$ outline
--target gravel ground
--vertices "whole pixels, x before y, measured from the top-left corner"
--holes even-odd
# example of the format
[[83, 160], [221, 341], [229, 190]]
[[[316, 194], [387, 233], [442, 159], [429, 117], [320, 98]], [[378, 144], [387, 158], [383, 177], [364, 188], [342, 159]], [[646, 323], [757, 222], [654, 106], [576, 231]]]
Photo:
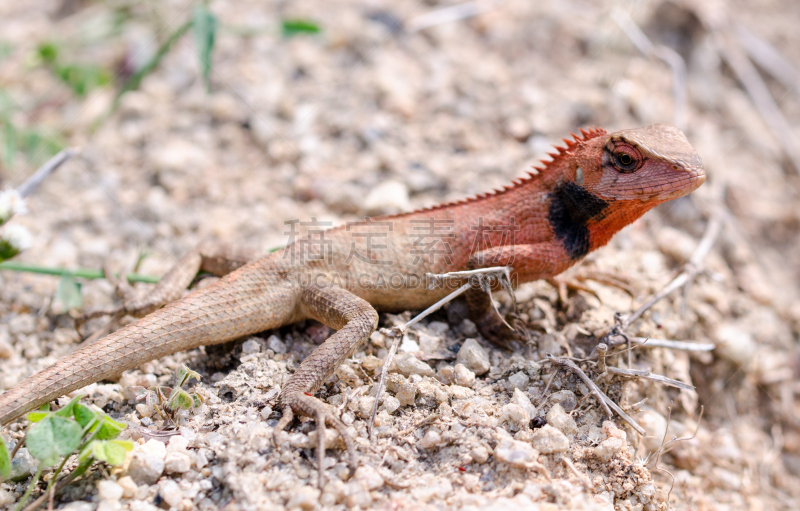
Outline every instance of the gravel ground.
[[[57, 508], [76, 510], [339, 508], [667, 510], [796, 509], [800, 507], [800, 445], [797, 342], [800, 331], [800, 215], [797, 171], [722, 55], [735, 44], [723, 27], [742, 24], [783, 53], [788, 62], [800, 63], [800, 4], [789, 0], [690, 2], [606, 2], [506, 0], [479, 15], [425, 28], [423, 15], [447, 7], [448, 1], [211, 2], [220, 24], [207, 94], [191, 33], [181, 38], [156, 69], [106, 117], [121, 79], [154, 55], [159, 43], [193, 15], [191, 2], [31, 1], [0, 4], [0, 114], [6, 123], [82, 149], [81, 157], [64, 165], [28, 200], [29, 213], [11, 221], [30, 230], [33, 242], [18, 260], [51, 266], [100, 268], [107, 259], [131, 266], [143, 249], [149, 253], [139, 271], [159, 276], [202, 239], [213, 238], [265, 251], [287, 242], [285, 220], [314, 218], [334, 225], [371, 214], [395, 212], [485, 192], [521, 176], [568, 132], [594, 124], [612, 130], [674, 120], [673, 71], [661, 60], [643, 56], [613, 20], [615, 7], [627, 11], [654, 43], [671, 47], [687, 63], [685, 131], [706, 164], [709, 182], [691, 197], [666, 204], [632, 225], [572, 273], [604, 272], [627, 279], [630, 292], [592, 280], [584, 282], [595, 293], [571, 292], [563, 303], [547, 283], [524, 284], [515, 295], [534, 342], [516, 353], [500, 352], [480, 338], [458, 301], [408, 332], [380, 406], [374, 442], [365, 432], [376, 378], [387, 352], [386, 339], [377, 332], [319, 393], [354, 431], [362, 460], [354, 477], [348, 478], [346, 455], [332, 435], [323, 490], [317, 490], [314, 422], [302, 421], [272, 444], [280, 385], [330, 331], [310, 321], [216, 348], [199, 349], [161, 359], [84, 390], [90, 401], [130, 424], [127, 434], [137, 445], [123, 468], [100, 467], [56, 496]], [[649, 381], [604, 376], [591, 364], [581, 364], [595, 381], [648, 432], [643, 438], [617, 417], [609, 422], [582, 380], [545, 362], [545, 353], [585, 357], [612, 325], [615, 312], [631, 312], [670, 281], [693, 253], [716, 207], [725, 213], [723, 230], [689, 293], [664, 299], [627, 331], [634, 336], [716, 343], [715, 351], [700, 353], [646, 346], [608, 361], [691, 383], [697, 390], [680, 390]], [[56, 295], [56, 277], [4, 272], [0, 276], [0, 388], [6, 389], [72, 351], [81, 338]], [[154, 411], [133, 399], [130, 386], [166, 384], [182, 363], [200, 372], [204, 405], [179, 417], [179, 428], [168, 435]], [[36, 49], [52, 41], [63, 63], [98, 66], [118, 78], [79, 95], [65, 85]], [[790, 139], [800, 132], [800, 93], [769, 77], [765, 82], [788, 121]], [[42, 160], [21, 153], [0, 166], [4, 186], [17, 187]], [[0, 505], [11, 509], [24, 491], [31, 466], [23, 455], [17, 466], [21, 481], [0, 484]], [[84, 309], [111, 305], [116, 300], [107, 281], [83, 281]], [[280, 19], [314, 19], [322, 28], [320, 35], [281, 36]], [[657, 461], [652, 454], [671, 437], [685, 437]], [[6, 429], [6, 440], [20, 439], [26, 425], [20, 421]], [[384, 327], [411, 318], [410, 313], [381, 316]], [[101, 319], [90, 324], [84, 335], [106, 327]]]

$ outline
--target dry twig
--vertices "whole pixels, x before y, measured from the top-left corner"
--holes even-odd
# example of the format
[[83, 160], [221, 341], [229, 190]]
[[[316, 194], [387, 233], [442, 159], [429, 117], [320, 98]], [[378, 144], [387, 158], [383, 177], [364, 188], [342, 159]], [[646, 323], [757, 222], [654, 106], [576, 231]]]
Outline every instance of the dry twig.
[[578, 376], [596, 397], [605, 410], [610, 419], [613, 415], [611, 412], [612, 409], [636, 431], [643, 436], [646, 435], [646, 431], [632, 418], [628, 415], [595, 384], [586, 374], [583, 370], [570, 360], [565, 358], [556, 358], [549, 354], [547, 359], [557, 366], [569, 370]]
[[407, 32], [416, 32], [439, 25], [473, 17], [493, 9], [496, 3], [492, 1], [478, 1], [471, 1], [435, 10], [413, 18], [409, 22], [407, 28]]
[[[676, 277], [663, 289], [644, 304], [621, 323], [619, 330], [624, 331], [656, 303], [676, 290], [692, 282], [697, 275], [704, 269], [702, 262], [709, 252], [716, 240], [721, 230], [723, 219], [721, 210], [717, 210], [710, 219], [703, 237], [681, 273]], [[611, 332], [617, 334], [620, 332]]]
[[34, 192], [42, 182], [46, 179], [65, 162], [80, 152], [79, 148], [71, 148], [62, 150], [54, 156], [43, 165], [21, 185], [17, 188], [17, 192], [24, 198]]
[[[393, 340], [391, 346], [383, 365], [380, 379], [375, 392], [375, 398], [368, 428], [370, 441], [374, 439], [374, 425], [381, 394], [383, 390], [390, 365], [404, 334], [410, 327], [462, 294], [472, 286], [472, 282], [467, 282], [445, 297], [426, 309], [403, 325], [393, 327], [389, 329], [382, 329], [382, 333]], [[485, 279], [495, 277], [499, 278], [504, 288], [510, 289], [510, 267], [491, 267], [482, 269], [454, 272], [443, 274], [428, 274], [427, 278], [433, 280], [452, 280], [477, 279], [482, 288]], [[507, 284], [504, 279], [509, 281]]]

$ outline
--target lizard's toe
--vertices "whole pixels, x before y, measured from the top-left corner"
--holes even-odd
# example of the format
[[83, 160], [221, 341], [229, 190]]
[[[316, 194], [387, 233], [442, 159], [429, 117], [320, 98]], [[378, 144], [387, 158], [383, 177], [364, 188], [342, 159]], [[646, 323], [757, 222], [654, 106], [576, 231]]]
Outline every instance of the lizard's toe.
[[475, 323], [478, 330], [484, 338], [497, 345], [506, 349], [513, 350], [519, 347], [518, 345], [526, 345], [530, 340], [530, 336], [521, 321], [512, 315], [508, 315], [509, 322], [506, 322], [500, 315], [493, 311], [490, 312], [476, 319]]
[[345, 424], [321, 401], [315, 397], [304, 393], [290, 393], [281, 397], [284, 407], [283, 416], [275, 428], [273, 435], [277, 447], [277, 434], [289, 425], [295, 414], [305, 415], [315, 418], [317, 425], [317, 459], [319, 475], [318, 484], [321, 490], [323, 483], [324, 463], [325, 455], [325, 423], [330, 424], [338, 432], [345, 444], [349, 456], [350, 476], [354, 474], [357, 467], [358, 457], [354, 440], [350, 435]]

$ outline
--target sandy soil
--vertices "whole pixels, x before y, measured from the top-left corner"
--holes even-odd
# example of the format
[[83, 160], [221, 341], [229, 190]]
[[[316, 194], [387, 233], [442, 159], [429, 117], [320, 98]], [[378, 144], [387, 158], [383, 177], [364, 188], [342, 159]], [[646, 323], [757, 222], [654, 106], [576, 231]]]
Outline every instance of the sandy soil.
[[[98, 468], [55, 498], [57, 508], [117, 510], [327, 508], [679, 510], [800, 509], [800, 430], [797, 342], [800, 333], [800, 209], [798, 172], [727, 62], [724, 53], [740, 46], [725, 27], [744, 26], [783, 53], [788, 62], [800, 66], [800, 4], [787, 0], [690, 2], [499, 1], [484, 14], [424, 28], [421, 16], [450, 5], [450, 1], [211, 2], [211, 10], [220, 18], [209, 93], [205, 93], [192, 34], [185, 35], [136, 91], [124, 95], [116, 113], [98, 123], [109, 110], [122, 75], [145, 62], [177, 27], [191, 18], [192, 4], [185, 2], [5, 2], [0, 6], [0, 115], [16, 126], [83, 148], [28, 200], [29, 213], [11, 220], [33, 233], [32, 245], [18, 259], [48, 266], [100, 268], [107, 258], [131, 266], [147, 250], [140, 272], [160, 275], [203, 238], [237, 242], [264, 251], [287, 242], [285, 220], [313, 218], [335, 224], [372, 214], [416, 208], [487, 191], [523, 175], [547, 150], [576, 128], [596, 125], [612, 130], [674, 120], [673, 71], [663, 60], [642, 56], [613, 18], [625, 10], [656, 45], [666, 45], [686, 62], [685, 131], [707, 166], [708, 183], [691, 197], [661, 206], [624, 231], [574, 272], [601, 271], [628, 279], [632, 294], [596, 281], [585, 282], [597, 294], [571, 291], [566, 302], [546, 283], [527, 284], [516, 292], [533, 344], [512, 354], [493, 349], [464, 317], [464, 306], [457, 301], [410, 332], [404, 346], [420, 351], [403, 352], [378, 414], [377, 441], [367, 441], [368, 396], [386, 353], [385, 339], [379, 333], [319, 393], [358, 436], [361, 466], [353, 478], [348, 478], [345, 452], [331, 448], [326, 459], [327, 485], [317, 491], [313, 422], [301, 422], [272, 447], [278, 389], [298, 364], [329, 332], [309, 322], [252, 337], [225, 348], [194, 350], [149, 363], [115, 381], [89, 386], [89, 400], [129, 423], [136, 452], [123, 469]], [[714, 352], [695, 353], [648, 346], [609, 360], [695, 385], [696, 391], [602, 376], [592, 363], [581, 364], [598, 384], [648, 431], [640, 437], [620, 418], [605, 422], [602, 409], [577, 377], [543, 362], [544, 353], [586, 355], [612, 325], [615, 312], [630, 313], [682, 270], [716, 210], [724, 211], [721, 234], [685, 297], [679, 292], [658, 304], [629, 329], [630, 335], [716, 343]], [[0, 388], [6, 389], [73, 350], [81, 338], [56, 297], [58, 278], [6, 272], [0, 273]], [[204, 377], [196, 388], [207, 402], [180, 420], [179, 436], [159, 437], [164, 424], [131, 398], [130, 385], [169, 384], [173, 371], [184, 362]], [[59, 48], [61, 62], [97, 66], [120, 77], [79, 97], [42, 62], [36, 49], [48, 41]], [[800, 130], [800, 91], [757, 69], [790, 125], [783, 133], [792, 142]], [[18, 186], [46, 155], [5, 158], [0, 174], [5, 187]], [[101, 280], [83, 282], [84, 309], [116, 303], [111, 285]], [[280, 19], [314, 19], [323, 28], [319, 35], [281, 37]], [[27, 485], [21, 481], [0, 484], [0, 504], [11, 509]], [[653, 455], [665, 438], [686, 437], [658, 460]], [[24, 422], [5, 428], [7, 441], [21, 438]], [[384, 326], [411, 316], [382, 316]]]

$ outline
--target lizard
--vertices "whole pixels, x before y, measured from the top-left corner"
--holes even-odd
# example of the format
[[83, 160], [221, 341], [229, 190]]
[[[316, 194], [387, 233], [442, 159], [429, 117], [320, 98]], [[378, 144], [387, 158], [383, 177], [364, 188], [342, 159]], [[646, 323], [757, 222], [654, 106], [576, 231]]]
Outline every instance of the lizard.
[[[319, 481], [321, 486], [325, 450], [324, 435], [327, 422], [344, 438], [353, 471], [357, 463], [355, 445], [343, 422], [315, 394], [343, 361], [352, 355], [378, 326], [378, 311], [393, 312], [426, 308], [449, 293], [445, 286], [427, 286], [425, 275], [506, 266], [515, 284], [556, 276], [608, 242], [614, 234], [657, 205], [689, 194], [706, 180], [702, 161], [682, 131], [668, 124], [612, 132], [597, 127], [574, 134], [525, 176], [496, 191], [403, 214], [371, 218], [316, 233], [316, 246], [307, 239], [296, 239], [282, 250], [260, 258], [244, 250], [204, 243], [180, 259], [149, 295], [125, 298], [118, 311], [142, 318], [76, 351], [0, 395], [0, 426], [57, 397], [174, 352], [228, 341], [311, 318], [336, 331], [299, 364], [282, 388], [278, 398], [282, 416], [275, 429], [275, 437], [289, 426], [296, 414], [316, 420]], [[520, 335], [495, 310], [489, 290], [482, 284], [471, 287], [466, 294], [469, 313], [482, 335], [503, 348]], [[222, 278], [181, 298], [199, 271], [214, 273]]]

